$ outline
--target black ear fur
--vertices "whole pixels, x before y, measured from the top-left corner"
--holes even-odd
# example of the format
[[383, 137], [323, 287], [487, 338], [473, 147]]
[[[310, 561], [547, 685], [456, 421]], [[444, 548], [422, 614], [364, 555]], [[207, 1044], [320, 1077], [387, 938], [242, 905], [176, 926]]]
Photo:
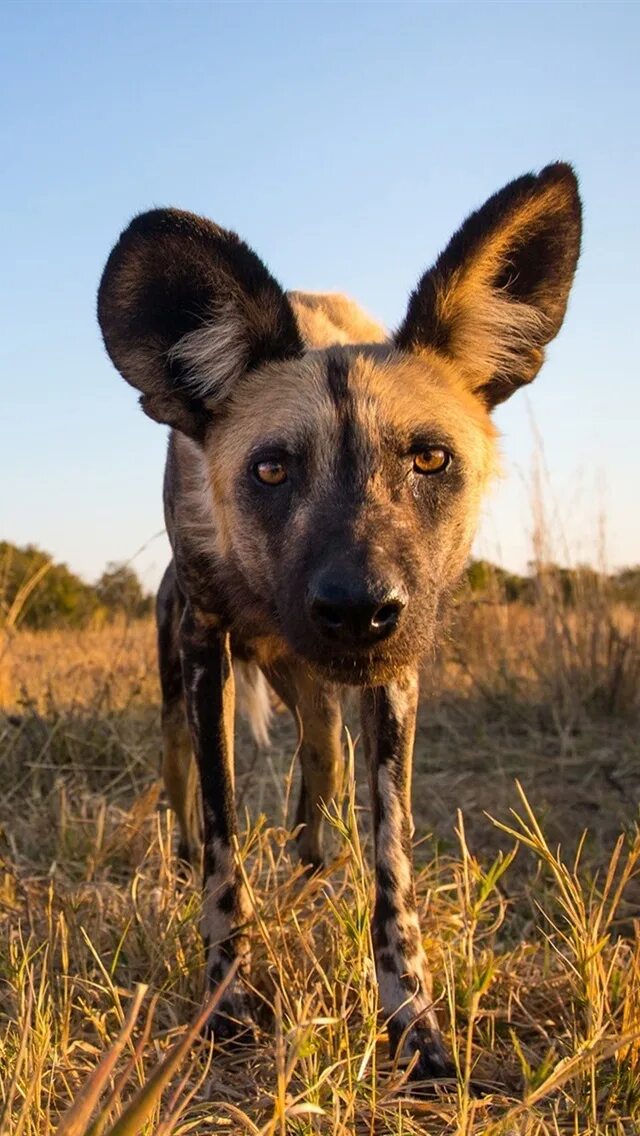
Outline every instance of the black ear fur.
[[458, 364], [470, 388], [491, 407], [534, 378], [543, 362], [545, 345], [556, 335], [562, 324], [580, 250], [581, 228], [581, 207], [576, 176], [569, 165], [555, 162], [538, 175], [526, 174], [501, 189], [463, 223], [435, 264], [422, 278], [410, 298], [407, 314], [394, 339], [401, 350], [434, 349]]
[[238, 375], [263, 362], [302, 354], [303, 346], [292, 309], [282, 289], [253, 251], [234, 234], [197, 215], [171, 209], [157, 209], [137, 216], [121, 236], [108, 259], [98, 291], [98, 317], [107, 351], [124, 378], [142, 392], [141, 402], [147, 414], [201, 440], [214, 407]]

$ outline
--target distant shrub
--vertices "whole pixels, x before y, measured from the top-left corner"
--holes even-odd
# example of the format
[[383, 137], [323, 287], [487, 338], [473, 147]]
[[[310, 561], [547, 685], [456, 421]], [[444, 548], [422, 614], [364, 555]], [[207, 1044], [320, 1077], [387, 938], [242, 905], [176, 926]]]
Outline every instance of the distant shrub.
[[534, 707], [537, 714], [545, 714], [566, 737], [586, 715], [637, 715], [640, 705], [640, 568], [631, 568], [609, 575], [584, 565], [569, 569], [553, 563], [539, 562], [531, 566], [531, 575], [522, 577], [508, 573], [484, 560], [470, 563], [467, 574], [468, 591], [458, 609], [458, 633], [454, 634], [456, 660], [494, 706]]
[[612, 593], [615, 599], [632, 607], [640, 609], [640, 565], [623, 569], [614, 574], [611, 578]]
[[135, 573], [129, 566], [110, 564], [95, 586], [88, 584], [70, 570], [65, 564], [55, 563], [52, 556], [33, 545], [19, 547], [7, 541], [0, 541], [0, 624], [11, 626], [21, 625], [37, 630], [60, 627], [83, 627], [94, 621], [108, 620], [120, 612], [133, 619], [149, 614], [153, 599], [145, 594]]
[[480, 597], [493, 599], [502, 602], [533, 602], [534, 592], [533, 580], [529, 577], [522, 576], [508, 571], [486, 560], [470, 560], [466, 572], [466, 584], [473, 595]]
[[497, 602], [535, 604], [544, 596], [552, 596], [560, 607], [573, 608], [583, 605], [586, 598], [600, 597], [604, 600], [621, 603], [632, 608], [640, 609], [640, 566], [626, 568], [609, 575], [585, 565], [569, 568], [552, 563], [536, 563], [531, 565], [529, 574], [525, 575], [510, 572], [484, 559], [469, 561], [465, 576], [466, 587], [473, 597], [492, 600]]
[[132, 618], [139, 618], [150, 614], [153, 604], [153, 596], [144, 593], [139, 579], [134, 570], [126, 564], [119, 564], [111, 562], [98, 581], [95, 587], [95, 591], [100, 603], [111, 613], [121, 612]]

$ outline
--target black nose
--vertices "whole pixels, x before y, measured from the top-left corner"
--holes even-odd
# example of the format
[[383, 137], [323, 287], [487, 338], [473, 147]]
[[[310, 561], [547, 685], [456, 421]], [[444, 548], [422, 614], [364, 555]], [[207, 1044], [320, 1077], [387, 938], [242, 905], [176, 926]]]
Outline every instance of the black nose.
[[341, 643], [362, 646], [370, 645], [387, 637], [395, 630], [407, 600], [402, 588], [385, 584], [368, 585], [359, 581], [340, 580], [327, 576], [318, 580], [310, 591], [309, 602], [310, 615], [317, 628], [326, 636]]

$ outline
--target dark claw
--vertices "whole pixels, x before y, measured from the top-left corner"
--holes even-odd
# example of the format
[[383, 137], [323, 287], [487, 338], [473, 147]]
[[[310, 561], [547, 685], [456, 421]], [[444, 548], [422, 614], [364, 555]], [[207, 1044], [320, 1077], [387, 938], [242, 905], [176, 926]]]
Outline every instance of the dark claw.
[[[432, 1096], [436, 1085], [440, 1081], [457, 1082], [457, 1070], [446, 1050], [439, 1034], [432, 1031], [424, 1024], [418, 1023], [412, 1030], [405, 1041], [406, 1050], [419, 1051], [419, 1057], [409, 1076], [412, 1096]], [[470, 1095], [477, 1098], [499, 1091], [499, 1086], [471, 1079], [469, 1086]]]
[[189, 845], [185, 841], [180, 840], [177, 851], [177, 859], [179, 863], [191, 867], [194, 863]]
[[456, 1079], [457, 1075], [455, 1066], [446, 1051], [439, 1036], [429, 1035], [425, 1038], [416, 1039], [419, 1049], [420, 1056], [411, 1073], [410, 1080], [423, 1080], [449, 1078]]
[[307, 872], [311, 875], [321, 871], [326, 867], [324, 856], [318, 856], [311, 853], [308, 848], [304, 836], [304, 829], [296, 838], [297, 853], [300, 861]]
[[176, 866], [176, 877], [182, 883], [187, 883], [197, 878], [199, 874], [199, 866], [197, 856], [189, 849], [187, 845], [181, 842], [178, 847]]
[[302, 863], [304, 877], [310, 878], [319, 874], [325, 870], [326, 866], [324, 859], [316, 860], [305, 859], [301, 857], [301, 865]]

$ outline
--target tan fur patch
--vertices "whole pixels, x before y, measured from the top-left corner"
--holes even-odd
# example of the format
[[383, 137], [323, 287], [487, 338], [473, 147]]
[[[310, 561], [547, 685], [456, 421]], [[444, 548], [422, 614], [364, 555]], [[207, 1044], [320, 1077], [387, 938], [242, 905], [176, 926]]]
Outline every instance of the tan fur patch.
[[387, 341], [388, 335], [384, 328], [368, 316], [359, 305], [349, 298], [339, 293], [312, 293], [293, 291], [287, 294], [295, 314], [300, 331], [306, 343], [312, 348], [324, 348], [337, 344], [372, 343], [381, 343]]
[[440, 434], [453, 440], [460, 461], [467, 471], [467, 489], [450, 516], [449, 523], [458, 527], [464, 558], [474, 532], [481, 500], [491, 478], [497, 470], [496, 430], [485, 408], [467, 389], [452, 366], [425, 351], [418, 358], [397, 353], [384, 362], [360, 356], [350, 367], [350, 384], [355, 393], [358, 416], [365, 432], [384, 446], [384, 430], [389, 427], [397, 434], [410, 438], [417, 428], [422, 427], [438, 441]]
[[527, 354], [547, 341], [550, 335], [547, 318], [541, 310], [529, 304], [512, 299], [506, 293], [493, 286], [493, 282], [508, 261], [509, 252], [515, 246], [525, 243], [530, 233], [534, 236], [543, 219], [566, 206], [566, 194], [563, 187], [555, 184], [530, 199], [481, 244], [478, 250], [438, 291], [437, 308], [439, 319], [448, 330], [450, 338], [447, 353], [454, 359], [462, 374], [474, 387], [488, 382], [496, 375], [518, 373]]

